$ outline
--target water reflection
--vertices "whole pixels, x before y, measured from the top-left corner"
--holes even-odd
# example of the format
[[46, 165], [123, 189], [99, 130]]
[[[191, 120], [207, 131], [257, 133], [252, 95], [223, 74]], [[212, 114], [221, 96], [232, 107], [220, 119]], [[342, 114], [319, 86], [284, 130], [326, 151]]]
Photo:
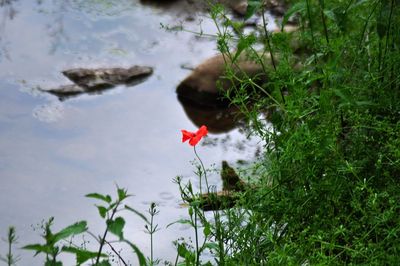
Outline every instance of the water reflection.
[[[193, 150], [181, 143], [180, 128], [194, 128], [193, 122], [210, 124], [211, 132], [220, 133], [234, 128], [234, 112], [222, 113], [216, 110], [208, 112], [187, 106], [183, 110], [176, 98], [175, 88], [187, 73], [179, 67], [184, 62], [194, 66], [215, 53], [215, 41], [204, 39], [200, 42], [193, 35], [184, 33], [168, 33], [159, 27], [160, 22], [172, 24], [183, 17], [177, 17], [174, 12], [166, 13], [149, 5], [142, 6], [139, 0], [88, 0], [70, 0], [63, 3], [59, 0], [25, 1], [0, 1], [19, 10], [11, 18], [7, 16], [7, 29], [4, 35], [0, 31], [1, 45], [6, 44], [13, 61], [0, 61], [0, 203], [1, 220], [0, 229], [14, 224], [20, 236], [21, 245], [40, 242], [37, 232], [31, 231], [30, 224], [55, 215], [57, 226], [62, 227], [81, 219], [86, 219], [93, 223], [91, 228], [96, 232], [105, 225], [96, 222], [98, 211], [82, 196], [91, 192], [112, 193], [116, 183], [135, 195], [130, 205], [143, 212], [147, 211], [149, 202], [156, 201], [163, 205], [158, 220], [162, 231], [157, 234], [156, 256], [165, 259], [174, 260], [172, 241], [185, 234], [174, 227], [165, 229], [166, 225], [186, 215], [187, 210], [179, 208], [179, 190], [172, 180], [178, 174], [197, 184], [190, 161], [194, 158]], [[67, 79], [60, 74], [61, 70], [79, 67], [95, 68], [102, 67], [128, 67], [133, 64], [148, 65], [155, 67], [155, 73], [145, 82], [131, 89], [120, 86], [100, 96], [82, 95], [66, 102], [60, 102], [54, 97], [34, 90], [35, 85], [51, 88], [68, 83]], [[198, 151], [207, 167], [222, 160], [232, 161], [254, 157], [254, 148], [259, 142], [247, 142], [239, 131], [235, 129], [226, 134], [208, 136], [216, 145], [200, 145]], [[143, 222], [128, 216], [127, 233], [144, 252], [148, 255], [148, 236], [143, 234]], [[23, 257], [18, 265], [23, 266], [42, 265], [40, 257], [32, 258], [32, 253], [20, 251]], [[122, 11], [111, 16], [106, 11], [99, 13], [105, 5], [99, 3], [112, 3], [111, 11]], [[214, 31], [214, 22], [205, 19], [202, 25], [206, 32]], [[127, 52], [121, 55], [109, 52], [114, 47]], [[235, 144], [240, 143], [251, 143], [245, 151]], [[62, 36], [51, 35], [51, 29], [62, 30]], [[194, 31], [198, 26], [197, 21], [187, 22]], [[62, 24], [49, 29], [48, 25], [56, 24], [57, 19], [62, 20]], [[58, 42], [54, 53], [49, 53], [54, 43]], [[218, 185], [219, 177], [209, 181]], [[1, 8], [1, 13], [10, 6], [6, 5]], [[71, 261], [65, 265], [75, 264]]]
[[243, 116], [239, 111], [237, 107], [233, 106], [211, 108], [213, 107], [206, 107], [197, 105], [190, 101], [178, 96], [178, 99], [182, 106], [188, 118], [198, 127], [206, 125], [211, 133], [217, 134], [229, 132], [240, 125], [243, 118]]
[[2, 17], [0, 23], [0, 61], [1, 63], [3, 57], [8, 60], [12, 60], [8, 49], [8, 45], [6, 41], [5, 43], [6, 29], [7, 21], [9, 20], [13, 20], [15, 17], [17, 13], [16, 8], [15, 10], [14, 4], [19, 0], [0, 0], [0, 8], [2, 13]]
[[50, 54], [54, 54], [60, 47], [63, 42], [68, 40], [69, 39], [67, 34], [66, 34], [64, 22], [64, 15], [67, 11], [67, 2], [70, 2], [65, 0], [63, 1], [53, 1], [54, 5], [55, 5], [54, 9], [49, 13], [55, 17], [52, 20], [52, 22], [47, 24], [46, 27], [48, 34], [52, 41], [51, 47], [49, 52]]

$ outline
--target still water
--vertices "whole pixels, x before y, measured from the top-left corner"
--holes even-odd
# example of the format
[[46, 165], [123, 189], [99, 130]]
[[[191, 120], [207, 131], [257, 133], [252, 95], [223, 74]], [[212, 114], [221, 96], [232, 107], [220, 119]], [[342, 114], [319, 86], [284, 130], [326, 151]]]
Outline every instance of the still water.
[[[180, 225], [165, 226], [186, 215], [187, 210], [181, 206], [178, 188], [172, 179], [178, 175], [197, 184], [190, 161], [195, 158], [192, 147], [181, 143], [180, 129], [193, 130], [197, 128], [176, 98], [175, 88], [190, 72], [181, 65], [195, 66], [205, 59], [217, 53], [214, 39], [197, 36], [186, 32], [168, 32], [159, 25], [177, 26], [183, 23], [189, 29], [213, 34], [217, 31], [206, 13], [188, 11], [178, 3], [166, 6], [149, 5], [137, 0], [104, 1], [86, 0], [0, 0], [0, 216], [0, 236], [5, 236], [8, 226], [15, 225], [19, 239], [17, 247], [42, 241], [33, 228], [44, 219], [55, 216], [55, 231], [81, 219], [87, 220], [92, 231], [99, 234], [104, 227], [92, 200], [84, 198], [85, 194], [93, 192], [114, 194], [116, 184], [127, 189], [134, 196], [128, 200], [128, 204], [145, 213], [151, 202], [157, 202], [160, 212], [156, 219], [160, 229], [155, 236], [155, 257], [173, 261], [176, 255], [172, 242], [180, 237], [190, 237], [193, 233], [187, 228]], [[154, 74], [144, 82], [133, 87], [120, 86], [98, 95], [84, 95], [61, 102], [54, 96], [42, 92], [37, 88], [51, 88], [70, 83], [60, 71], [76, 67], [128, 67], [132, 65], [146, 65], [154, 68]], [[222, 159], [234, 164], [237, 160], [253, 160], [261, 143], [256, 139], [248, 139], [239, 129], [211, 135], [197, 148], [206, 165], [219, 169]], [[143, 221], [131, 214], [127, 214], [126, 237], [138, 245], [146, 256], [150, 254], [149, 236], [145, 234]], [[33, 258], [33, 253], [18, 249], [14, 252], [22, 256], [17, 265], [42, 265], [42, 257]], [[210, 183], [220, 187], [220, 180], [217, 174], [210, 177]], [[73, 265], [73, 256], [65, 258], [65, 265]], [[4, 256], [6, 243], [0, 242], [0, 251]], [[133, 255], [128, 258], [134, 266], [136, 261]]]

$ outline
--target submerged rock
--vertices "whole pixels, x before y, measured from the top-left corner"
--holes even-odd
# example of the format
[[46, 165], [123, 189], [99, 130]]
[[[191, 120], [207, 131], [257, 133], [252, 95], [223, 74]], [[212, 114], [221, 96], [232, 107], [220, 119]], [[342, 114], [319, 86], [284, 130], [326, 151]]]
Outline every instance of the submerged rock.
[[[194, 69], [191, 74], [182, 81], [176, 90], [179, 98], [188, 100], [198, 105], [211, 107], [222, 106], [227, 106], [228, 102], [222, 99], [224, 93], [233, 86], [237, 85], [236, 82], [232, 82], [225, 76], [226, 72], [227, 66], [233, 70], [236, 76], [242, 78], [246, 77], [250, 78], [254, 78], [260, 82], [265, 81], [266, 77], [261, 64], [249, 60], [242, 56], [234, 63], [222, 55], [218, 55], [208, 59]], [[216, 85], [220, 82], [220, 86]]]
[[58, 96], [61, 100], [66, 98], [84, 93], [101, 93], [104, 89], [109, 89], [117, 85], [123, 85], [132, 86], [140, 83], [144, 81], [144, 79], [153, 73], [153, 69], [151, 67], [143, 66], [134, 66], [129, 68], [105, 68], [93, 69], [77, 68], [63, 71], [62, 73], [71, 80], [74, 84], [60, 86], [60, 87], [52, 89], [43, 89], [41, 90], [52, 94]]
[[207, 1], [185, 0], [140, 0], [140, 3], [146, 5], [151, 5], [156, 7], [161, 8], [167, 11], [175, 13], [181, 16], [185, 16], [187, 14], [193, 14], [197, 12], [209, 12], [213, 4], [220, 3], [234, 11], [237, 14], [242, 16], [246, 14], [248, 4], [248, 0], [217, 0]]
[[243, 16], [246, 14], [248, 5], [248, 1], [246, 0], [220, 0], [221, 3], [229, 7], [237, 14]]

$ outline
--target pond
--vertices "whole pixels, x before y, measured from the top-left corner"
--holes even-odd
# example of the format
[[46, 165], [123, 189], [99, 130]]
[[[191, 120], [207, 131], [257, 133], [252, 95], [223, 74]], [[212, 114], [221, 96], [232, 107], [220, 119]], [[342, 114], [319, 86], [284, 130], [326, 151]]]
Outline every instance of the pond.
[[[114, 195], [116, 184], [135, 196], [127, 200], [132, 207], [145, 213], [151, 202], [156, 202], [160, 211], [156, 219], [160, 229], [155, 236], [155, 257], [173, 261], [176, 255], [172, 242], [182, 236], [190, 238], [192, 231], [180, 225], [165, 226], [186, 215], [187, 209], [180, 206], [180, 197], [177, 185], [172, 180], [178, 175], [197, 184], [191, 162], [195, 157], [191, 146], [181, 143], [180, 129], [194, 130], [199, 126], [194, 124], [177, 99], [175, 89], [190, 72], [183, 65], [195, 66], [210, 56], [217, 54], [215, 39], [186, 32], [167, 32], [160, 24], [175, 26], [182, 25], [193, 31], [214, 34], [216, 30], [214, 23], [205, 12], [194, 12], [194, 8], [188, 9], [185, 1], [167, 5], [148, 5], [150, 1], [128, 0], [113, 1], [77, 0], [40, 0], [34, 1], [0, 0], [0, 181], [0, 236], [5, 236], [8, 226], [15, 225], [19, 238], [18, 247], [41, 241], [37, 227], [42, 221], [55, 216], [55, 231], [81, 219], [87, 220], [92, 231], [100, 233], [104, 226], [98, 216], [94, 201], [84, 197], [86, 193], [96, 192]], [[83, 95], [63, 101], [52, 95], [42, 92], [39, 88], [52, 88], [69, 83], [60, 71], [77, 67], [93, 68], [102, 67], [128, 67], [132, 65], [146, 65], [154, 68], [154, 74], [144, 82], [132, 87], [120, 86], [96, 95]], [[257, 138], [248, 139], [241, 129], [234, 129], [227, 132], [210, 133], [207, 139], [197, 149], [207, 167], [220, 168], [222, 159], [234, 164], [239, 160], [254, 160], [261, 144]], [[146, 255], [150, 254], [149, 236], [145, 234], [143, 221], [131, 214], [127, 214], [126, 237], [136, 243]], [[18, 265], [42, 265], [42, 257], [33, 258], [33, 253], [17, 249], [16, 254], [22, 255]], [[217, 174], [210, 177], [210, 183], [220, 188], [221, 182]], [[5, 254], [5, 243], [0, 243], [0, 252]], [[129, 259], [134, 265], [136, 261], [133, 255]]]

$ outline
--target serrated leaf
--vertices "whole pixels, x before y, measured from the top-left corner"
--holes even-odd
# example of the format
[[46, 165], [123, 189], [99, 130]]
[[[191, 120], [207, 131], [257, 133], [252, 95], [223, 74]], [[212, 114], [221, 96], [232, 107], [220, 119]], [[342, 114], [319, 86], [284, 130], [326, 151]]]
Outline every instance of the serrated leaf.
[[121, 239], [123, 239], [123, 229], [125, 224], [125, 220], [121, 217], [118, 217], [113, 220], [108, 220], [107, 222], [107, 226], [109, 231], [117, 236]]
[[[81, 249], [73, 247], [64, 247], [63, 246], [62, 251], [72, 253], [76, 255], [76, 259], [77, 265], [79, 265], [85, 262], [90, 259], [95, 258], [97, 257], [98, 253], [99, 252], [95, 252]], [[102, 253], [102, 254], [99, 255], [102, 257], [108, 257], [107, 255]]]
[[119, 201], [123, 201], [125, 199], [131, 195], [127, 194], [127, 190], [125, 189], [117, 188], [118, 197]]
[[21, 248], [23, 249], [36, 251], [36, 252], [34, 256], [42, 252], [47, 254], [51, 253], [51, 249], [50, 247], [46, 245], [36, 244], [31, 244], [23, 247]]
[[141, 266], [145, 266], [147, 265], [145, 256], [143, 254], [138, 247], [134, 244], [127, 240], [124, 241], [133, 249], [133, 250], [136, 254], [138, 258], [139, 262], [139, 265]]
[[108, 203], [110, 203], [112, 201], [111, 196], [107, 195], [103, 195], [98, 193], [90, 193], [86, 195], [85, 196], [85, 197], [97, 199], [104, 201]]
[[99, 215], [103, 218], [105, 218], [107, 213], [107, 208], [103, 206], [97, 206], [96, 204], [97, 209], [98, 207]]
[[53, 239], [54, 243], [58, 242], [58, 241], [69, 237], [73, 235], [79, 234], [85, 232], [87, 229], [87, 222], [85, 221], [80, 221], [65, 228], [58, 232], [59, 233], [54, 234]]
[[149, 222], [146, 217], [145, 215], [131, 207], [127, 205], [123, 206], [126, 207], [124, 208], [134, 213], [144, 220], [145, 222], [149, 224]]

